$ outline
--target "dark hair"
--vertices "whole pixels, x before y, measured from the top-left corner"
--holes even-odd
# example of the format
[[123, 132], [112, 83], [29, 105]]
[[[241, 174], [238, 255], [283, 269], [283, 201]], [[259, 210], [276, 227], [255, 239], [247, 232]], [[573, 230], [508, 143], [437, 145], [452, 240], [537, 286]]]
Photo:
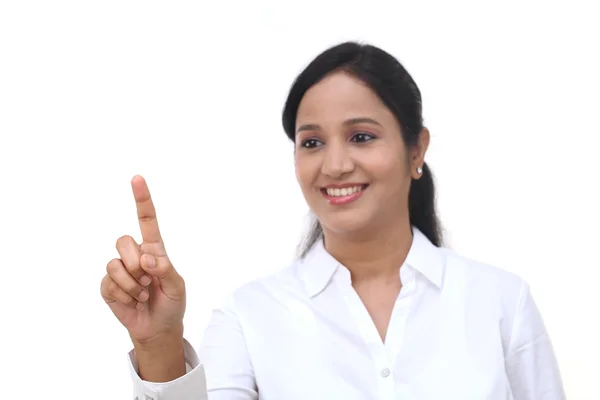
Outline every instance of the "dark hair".
[[[364, 82], [375, 92], [396, 117], [399, 123], [404, 141], [407, 147], [415, 145], [423, 128], [421, 93], [413, 79], [402, 65], [393, 56], [381, 49], [371, 45], [354, 42], [345, 42], [330, 48], [318, 55], [300, 74], [293, 83], [284, 107], [282, 118], [283, 127], [288, 138], [295, 142], [295, 126], [298, 107], [306, 91], [332, 72], [342, 71], [348, 73]], [[442, 241], [439, 223], [435, 208], [435, 191], [432, 173], [428, 166], [424, 163], [422, 176], [417, 180], [412, 180], [409, 195], [409, 207], [410, 223], [415, 226], [435, 245], [439, 247]], [[302, 258], [322, 236], [323, 232], [319, 221], [314, 217], [309, 232], [302, 244]]]

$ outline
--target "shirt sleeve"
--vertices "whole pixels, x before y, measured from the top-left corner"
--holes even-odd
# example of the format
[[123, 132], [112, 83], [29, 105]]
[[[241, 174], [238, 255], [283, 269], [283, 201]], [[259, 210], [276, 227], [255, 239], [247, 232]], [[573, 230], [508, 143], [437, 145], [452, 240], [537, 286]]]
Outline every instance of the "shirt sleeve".
[[213, 312], [200, 347], [197, 353], [187, 340], [184, 340], [184, 351], [187, 367], [187, 374], [173, 381], [162, 383], [154, 383], [141, 380], [137, 371], [137, 362], [134, 349], [129, 353], [130, 369], [134, 386], [134, 400], [258, 400], [258, 394], [254, 374], [243, 331], [235, 306], [234, 297], [230, 296], [224, 304]]
[[523, 282], [521, 287], [520, 296], [515, 314], [510, 343], [506, 361], [506, 369], [514, 400], [566, 400], [558, 365], [550, 338], [547, 332], [542, 318], [535, 302], [532, 297], [527, 283]]
[[258, 393], [254, 370], [251, 361], [246, 338], [240, 316], [237, 310], [234, 296], [230, 296], [221, 307], [213, 311], [212, 315], [200, 346], [198, 353], [206, 368], [206, 376], [208, 400], [258, 400]]
[[207, 393], [204, 366], [199, 360], [197, 354], [194, 349], [188, 341], [184, 339], [184, 350], [186, 365], [186, 374], [178, 379], [168, 382], [155, 383], [142, 380], [139, 376], [138, 371], [138, 364], [135, 350], [130, 351], [129, 356], [129, 366], [130, 372], [133, 382], [133, 392], [135, 400], [207, 400]]

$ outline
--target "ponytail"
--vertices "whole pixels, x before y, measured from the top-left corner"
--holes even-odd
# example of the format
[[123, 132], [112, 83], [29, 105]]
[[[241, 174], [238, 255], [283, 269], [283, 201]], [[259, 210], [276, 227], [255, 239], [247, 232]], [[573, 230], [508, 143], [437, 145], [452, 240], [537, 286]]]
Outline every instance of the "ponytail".
[[412, 179], [411, 186], [409, 193], [409, 211], [410, 223], [421, 231], [435, 246], [440, 247], [442, 243], [440, 229], [435, 207], [435, 188], [432, 173], [428, 165], [424, 162], [422, 176], [418, 180]]

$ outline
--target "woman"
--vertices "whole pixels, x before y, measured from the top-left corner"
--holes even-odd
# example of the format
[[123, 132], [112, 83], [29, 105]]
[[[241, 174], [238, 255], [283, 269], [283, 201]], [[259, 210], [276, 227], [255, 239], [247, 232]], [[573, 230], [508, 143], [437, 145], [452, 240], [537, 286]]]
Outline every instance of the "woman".
[[390, 55], [374, 46], [344, 43], [324, 51], [300, 75], [292, 86], [283, 114], [284, 131], [295, 144], [294, 156], [298, 182], [316, 219], [301, 256], [292, 265], [271, 276], [243, 286], [214, 312], [197, 355], [182, 335], [186, 287], [165, 253], [149, 191], [142, 177], [135, 177], [132, 182], [143, 240], [140, 246], [128, 235], [116, 242], [120, 258], [109, 262], [101, 294], [121, 323], [127, 328], [135, 348], [130, 354], [135, 399], [211, 399], [263, 399], [267, 400], [322, 399], [511, 399], [564, 399], [560, 375], [550, 341], [526, 283], [508, 272], [467, 259], [441, 247], [439, 227], [434, 207], [434, 187], [431, 173], [424, 159], [431, 135], [422, 124], [420, 91], [406, 70]]

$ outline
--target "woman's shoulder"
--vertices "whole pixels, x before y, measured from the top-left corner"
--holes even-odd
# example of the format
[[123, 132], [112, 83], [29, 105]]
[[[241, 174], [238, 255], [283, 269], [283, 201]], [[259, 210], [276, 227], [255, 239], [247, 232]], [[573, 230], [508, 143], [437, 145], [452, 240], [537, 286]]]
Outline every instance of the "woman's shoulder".
[[445, 280], [447, 284], [452, 284], [457, 282], [461, 282], [468, 287], [474, 286], [500, 294], [504, 297], [519, 297], [521, 293], [527, 286], [527, 282], [517, 273], [505, 267], [472, 258], [468, 256], [447, 248], [440, 248], [440, 252], [443, 257], [445, 265]]
[[[474, 259], [448, 249], [440, 249], [445, 261], [444, 298], [449, 300], [448, 304], [459, 305], [458, 309], [467, 310], [475, 324], [484, 324], [491, 321], [494, 327], [499, 326], [502, 335], [504, 348], [508, 349], [512, 340], [515, 324], [522, 323], [522, 318], [539, 318], [530, 290], [528, 282], [518, 273], [503, 267]], [[538, 320], [530, 320], [527, 324], [537, 324]]]

